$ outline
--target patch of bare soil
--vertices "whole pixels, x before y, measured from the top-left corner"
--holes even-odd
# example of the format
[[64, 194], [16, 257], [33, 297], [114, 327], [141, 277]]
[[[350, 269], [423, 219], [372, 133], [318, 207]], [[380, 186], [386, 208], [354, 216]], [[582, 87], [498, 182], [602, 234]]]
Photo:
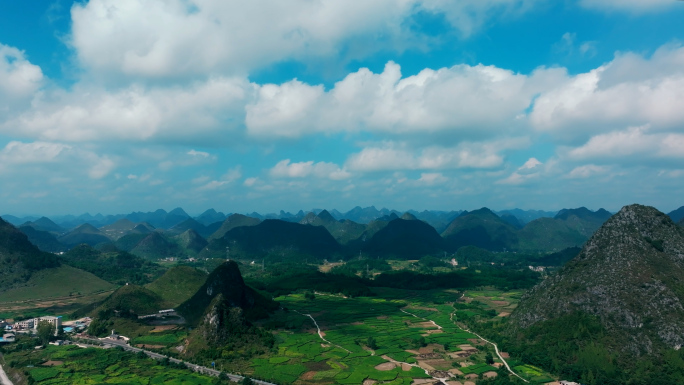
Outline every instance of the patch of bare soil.
[[318, 372], [313, 371], [310, 371], [303, 373], [300, 378], [300, 380], [313, 380], [315, 375]]
[[388, 371], [393, 370], [396, 366], [396, 364], [392, 362], [387, 362], [385, 363], [380, 364], [376, 366], [375, 365], [375, 369], [381, 371]]
[[443, 333], [443, 330], [439, 329], [434, 329], [432, 330], [428, 330], [425, 332], [429, 335], [430, 334], [436, 334]]
[[498, 314], [498, 317], [505, 317], [510, 316], [511, 313], [509, 312], [502, 312]]
[[421, 322], [412, 324], [412, 326], [422, 328], [430, 328], [428, 329], [436, 328], [436, 326], [431, 322], [427, 322], [427, 321], [425, 322]]
[[483, 372], [483, 377], [488, 378], [494, 378], [498, 376], [499, 375], [495, 372], [493, 371], [489, 371], [484, 373]]
[[153, 333], [163, 332], [166, 331], [171, 330], [177, 327], [176, 325], [161, 325], [156, 327], [149, 332]]
[[469, 351], [470, 350], [477, 350], [476, 348], [471, 345], [467, 344], [458, 345], [461, 350]]
[[418, 364], [421, 368], [429, 370], [435, 370], [435, 368], [423, 361], [418, 361]]
[[450, 367], [450, 363], [443, 359], [432, 359], [434, 360], [430, 360], [422, 361], [429, 365], [435, 368], [446, 368]]
[[468, 341], [476, 345], [484, 345], [487, 344], [483, 341], [479, 339], [468, 339]]
[[377, 381], [369, 379], [365, 379], [367, 380], [364, 380], [362, 384], [365, 385], [373, 385], [377, 383]]
[[508, 306], [510, 303], [507, 301], [490, 301], [494, 304], [500, 306]]
[[410, 371], [412, 368], [412, 366], [406, 363], [402, 363], [401, 366], [402, 370], [405, 371]]
[[417, 355], [418, 354], [420, 354], [420, 352], [415, 350], [405, 350], [406, 352]]
[[455, 375], [463, 375], [463, 372], [458, 369], [454, 368], [453, 368], [449, 370], [449, 372]]
[[447, 381], [447, 384], [450, 385], [464, 385], [459, 381]]
[[450, 378], [450, 374], [448, 372], [439, 370], [435, 370], [429, 372], [430, 375], [437, 378]]
[[56, 361], [50, 360], [40, 364], [43, 366], [59, 366], [63, 364], [65, 362], [61, 361]]
[[432, 382], [435, 380], [431, 379], [414, 379], [412, 383], [412, 385], [421, 385], [434, 383]]
[[463, 385], [476, 385], [475, 382], [471, 381], [465, 381]]
[[351, 323], [351, 325], [362, 325], [365, 323], [363, 322], [358, 321]]
[[500, 352], [500, 356], [505, 359], [510, 358], [510, 357], [509, 353], [505, 352]]

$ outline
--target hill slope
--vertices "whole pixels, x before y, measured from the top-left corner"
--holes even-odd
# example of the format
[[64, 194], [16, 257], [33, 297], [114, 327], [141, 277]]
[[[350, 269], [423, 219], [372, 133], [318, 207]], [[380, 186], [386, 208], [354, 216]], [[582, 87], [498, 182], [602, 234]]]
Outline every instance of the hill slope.
[[336, 240], [342, 244], [346, 244], [353, 240], [359, 238], [367, 226], [348, 220], [337, 221], [327, 210], [322, 210], [319, 214], [309, 213], [298, 223], [303, 224], [307, 224], [315, 226], [323, 226]]
[[668, 216], [675, 222], [681, 223], [684, 219], [684, 206], [681, 207], [673, 211], [669, 213], [668, 212]]
[[291, 257], [324, 259], [332, 257], [341, 251], [341, 247], [324, 227], [306, 225], [278, 220], [266, 220], [255, 226], [246, 226], [234, 228], [227, 233], [221, 238], [212, 240], [207, 247], [200, 253], [200, 257], [209, 257], [226, 258], [227, 249], [231, 257], [239, 256], [245, 258], [262, 257], [269, 254], [272, 258], [287, 258]]
[[[563, 267], [558, 274], [544, 281], [525, 295], [511, 317], [511, 327], [533, 341], [561, 325], [585, 325], [583, 330], [575, 329], [575, 343], [581, 345], [573, 354], [582, 356], [593, 342], [599, 355], [614, 355], [623, 366], [627, 357], [659, 355], [684, 344], [684, 229], [675, 225], [669, 217], [653, 208], [637, 205], [625, 207], [605, 223], [586, 244], [580, 254]], [[553, 347], [540, 345], [539, 349], [554, 357], [558, 355], [552, 351], [563, 343], [559, 336]], [[589, 336], [584, 340], [578, 336], [587, 335], [586, 330], [594, 330], [593, 337]]]
[[91, 225], [86, 223], [62, 235], [58, 239], [58, 241], [66, 246], [71, 247], [81, 244], [87, 244], [91, 246], [94, 246], [100, 243], [109, 242], [110, 240], [107, 236]]
[[200, 287], [204, 284], [207, 278], [207, 274], [194, 268], [187, 266], [175, 266], [167, 271], [166, 273], [150, 284], [146, 285], [147, 289], [161, 296], [164, 300], [169, 302], [176, 306], [185, 301], [195, 294]]
[[227, 232], [235, 228], [245, 226], [254, 226], [258, 225], [261, 221], [259, 219], [239, 214], [234, 214], [226, 218], [219, 228], [211, 235], [208, 238], [209, 241], [223, 237]]
[[42, 251], [54, 253], [65, 251], [67, 247], [59, 242], [55, 236], [50, 232], [38, 230], [31, 226], [22, 226], [18, 229], [27, 236], [30, 242]]
[[60, 263], [55, 255], [41, 251], [30, 242], [27, 236], [10, 224], [0, 218], [0, 291], [22, 284], [28, 280], [34, 272], [47, 268], [59, 267]]
[[418, 259], [423, 256], [428, 255], [432, 255], [441, 252], [445, 249], [445, 243], [435, 229], [426, 223], [415, 219], [394, 219], [388, 223], [385, 227], [376, 232], [369, 240], [361, 245], [363, 252], [369, 254], [373, 257], [377, 256], [390, 257], [396, 257], [404, 259]]
[[500, 251], [504, 249], [516, 249], [518, 242], [518, 238], [516, 232], [517, 228], [503, 220], [486, 207], [481, 209], [469, 212], [465, 212], [453, 220], [447, 228], [442, 234], [451, 249], [455, 250], [463, 246], [473, 246], [492, 251]]
[[159, 295], [145, 288], [135, 285], [126, 285], [121, 287], [114, 292], [106, 299], [99, 306], [92, 314], [96, 315], [101, 312], [109, 312], [120, 311], [132, 313], [138, 315], [144, 315], [156, 313], [160, 310], [168, 308], [170, 304], [162, 299]]

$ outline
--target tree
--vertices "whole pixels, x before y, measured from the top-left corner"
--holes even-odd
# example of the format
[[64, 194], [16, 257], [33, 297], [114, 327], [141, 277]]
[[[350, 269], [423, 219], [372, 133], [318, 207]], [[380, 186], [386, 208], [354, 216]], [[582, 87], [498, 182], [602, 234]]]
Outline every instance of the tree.
[[485, 362], [490, 365], [494, 363], [494, 359], [491, 353], [492, 352], [487, 352], [487, 354], [485, 356]]
[[372, 337], [368, 337], [367, 342], [368, 349], [369, 348], [373, 350], [377, 350], [378, 348], [377, 343], [375, 338], [371, 336]]
[[43, 320], [38, 323], [36, 330], [37, 330], [37, 334], [43, 346], [46, 346], [49, 342], [51, 338], [55, 333], [55, 329], [53, 324], [48, 321]]
[[253, 382], [251, 378], [245, 376], [241, 382], [241, 385], [253, 385]]

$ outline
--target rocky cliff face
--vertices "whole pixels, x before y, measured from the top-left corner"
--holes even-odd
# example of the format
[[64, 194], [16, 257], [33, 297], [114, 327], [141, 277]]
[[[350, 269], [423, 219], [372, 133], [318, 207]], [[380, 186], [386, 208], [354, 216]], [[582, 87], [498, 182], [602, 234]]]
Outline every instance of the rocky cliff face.
[[684, 229], [673, 222], [669, 217], [653, 208], [639, 205], [625, 207], [606, 222], [590, 239], [577, 257], [572, 260], [556, 275], [539, 284], [523, 297], [518, 308], [511, 316], [511, 327], [515, 330], [525, 329], [540, 322], [559, 318], [579, 312], [597, 317], [602, 325], [620, 345], [619, 350], [636, 356], [654, 353], [664, 348], [677, 348], [684, 344]]

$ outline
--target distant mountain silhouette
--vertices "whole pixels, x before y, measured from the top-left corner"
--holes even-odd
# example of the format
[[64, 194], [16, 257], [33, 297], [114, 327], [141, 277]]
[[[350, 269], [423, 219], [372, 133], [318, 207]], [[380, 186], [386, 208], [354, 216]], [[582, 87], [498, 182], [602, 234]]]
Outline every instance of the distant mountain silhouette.
[[298, 223], [303, 224], [307, 224], [315, 226], [323, 226], [336, 240], [342, 244], [346, 244], [353, 240], [358, 238], [362, 234], [366, 227], [364, 225], [348, 220], [337, 221], [327, 210], [323, 210], [318, 213], [319, 214], [309, 213]]
[[23, 224], [22, 226], [29, 226], [37, 230], [49, 232], [58, 235], [64, 232], [66, 230], [55, 223], [47, 217], [42, 217], [32, 222], [28, 222]]
[[360, 244], [354, 244], [354, 246], [360, 246], [363, 253], [367, 253], [370, 257], [380, 256], [387, 258], [391, 257], [405, 259], [420, 259], [422, 256], [440, 253], [445, 250], [444, 239], [437, 233], [435, 229], [426, 223], [415, 219], [411, 220], [401, 219], [397, 218], [390, 221], [381, 229], [374, 234], [367, 242]]
[[198, 216], [194, 218], [196, 220], [206, 226], [218, 222], [222, 222], [228, 217], [224, 213], [218, 212], [212, 208], [207, 210]]
[[110, 238], [91, 225], [86, 223], [58, 237], [58, 241], [68, 247], [72, 247], [81, 244], [87, 244], [91, 246], [94, 246], [98, 244], [111, 241]]
[[158, 259], [181, 256], [181, 250], [177, 244], [169, 240], [164, 236], [158, 232], [152, 232], [143, 238], [130, 252], [134, 255], [149, 259]]
[[244, 226], [231, 229], [223, 237], [211, 240], [208, 246], [201, 252], [200, 257], [215, 257], [222, 258], [236, 256], [242, 256], [249, 258], [271, 254], [273, 256], [289, 256], [310, 257], [318, 259], [330, 258], [341, 251], [341, 247], [324, 227], [312, 226], [278, 220], [266, 220], [254, 226]]
[[58, 241], [56, 237], [50, 232], [38, 230], [31, 226], [20, 226], [18, 229], [27, 236], [30, 242], [41, 250], [41, 251], [55, 253], [66, 251], [67, 247]]
[[226, 218], [225, 220], [217, 230], [212, 234], [208, 238], [209, 241], [223, 237], [227, 232], [235, 228], [245, 226], [255, 226], [261, 222], [259, 219], [239, 214], [233, 214]]
[[675, 222], [681, 222], [684, 218], [684, 206], [681, 207], [668, 213], [668, 216]]
[[515, 249], [518, 243], [517, 228], [503, 220], [486, 207], [481, 209], [462, 213], [459, 217], [455, 218], [442, 234], [447, 243], [447, 247], [452, 250], [456, 250], [460, 247], [465, 246], [475, 246], [486, 250], [495, 251], [502, 251], [505, 249]]

